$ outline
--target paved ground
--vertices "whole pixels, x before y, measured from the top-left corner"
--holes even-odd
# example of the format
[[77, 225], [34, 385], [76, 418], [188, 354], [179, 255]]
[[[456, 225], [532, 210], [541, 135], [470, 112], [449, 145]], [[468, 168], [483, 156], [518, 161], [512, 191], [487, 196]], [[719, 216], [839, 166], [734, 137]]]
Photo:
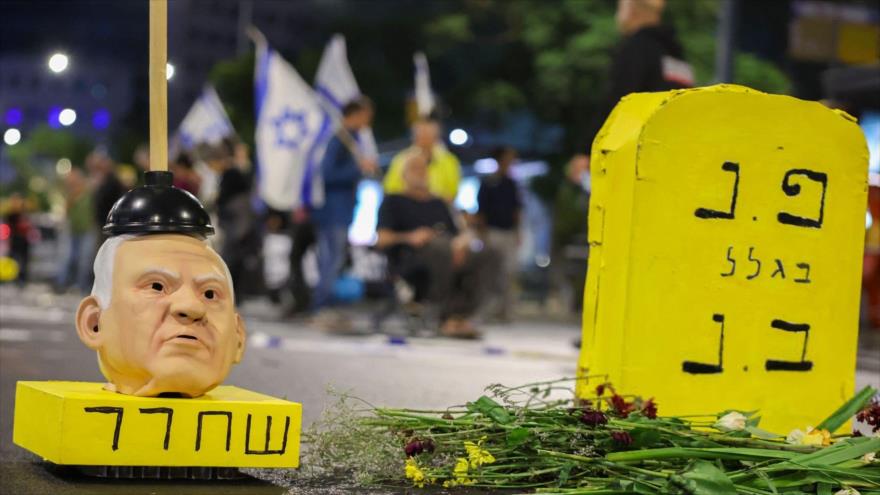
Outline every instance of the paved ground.
[[[461, 403], [478, 397], [486, 385], [493, 383], [517, 384], [574, 375], [577, 352], [570, 343], [578, 334], [577, 323], [523, 322], [505, 326], [487, 326], [484, 340], [471, 342], [426, 338], [392, 339], [379, 335], [356, 337], [328, 336], [301, 323], [279, 321], [265, 302], [247, 304], [243, 310], [250, 330], [249, 347], [244, 362], [233, 371], [228, 383], [304, 403], [304, 424], [314, 421], [328, 402], [327, 386], [351, 391], [374, 404], [428, 408]], [[160, 482], [138, 483], [104, 482], [49, 473], [38, 458], [11, 443], [14, 390], [16, 380], [101, 380], [93, 355], [77, 339], [71, 323], [79, 297], [51, 295], [44, 287], [35, 286], [23, 291], [5, 285], [0, 288], [0, 492], [13, 494], [78, 493], [233, 493], [284, 493], [283, 489], [263, 482], [181, 483]], [[862, 335], [857, 382], [861, 385], [870, 383], [880, 387], [880, 331]], [[301, 488], [296, 493], [313, 491]]]

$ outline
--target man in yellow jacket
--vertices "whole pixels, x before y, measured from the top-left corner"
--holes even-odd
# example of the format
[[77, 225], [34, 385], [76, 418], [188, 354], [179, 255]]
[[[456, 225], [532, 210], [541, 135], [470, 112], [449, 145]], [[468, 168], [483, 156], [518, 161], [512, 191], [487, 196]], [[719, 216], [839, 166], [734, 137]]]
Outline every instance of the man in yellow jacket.
[[457, 194], [461, 175], [460, 163], [456, 156], [439, 142], [440, 126], [436, 119], [424, 118], [415, 122], [413, 126], [413, 145], [397, 154], [393, 159], [384, 179], [384, 188], [385, 194], [401, 194], [405, 188], [403, 177], [403, 168], [408, 157], [414, 153], [421, 153], [427, 160], [429, 164], [429, 182], [430, 192], [450, 204], [454, 201]]

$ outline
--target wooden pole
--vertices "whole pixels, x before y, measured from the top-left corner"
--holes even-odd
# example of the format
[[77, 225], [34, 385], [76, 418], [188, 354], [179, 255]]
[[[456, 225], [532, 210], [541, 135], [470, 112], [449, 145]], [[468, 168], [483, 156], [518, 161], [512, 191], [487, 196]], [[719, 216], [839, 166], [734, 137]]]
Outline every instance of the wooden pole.
[[166, 77], [167, 55], [167, 0], [149, 0], [149, 90], [150, 144], [149, 167], [151, 171], [167, 171], [168, 167], [167, 100], [167, 81]]

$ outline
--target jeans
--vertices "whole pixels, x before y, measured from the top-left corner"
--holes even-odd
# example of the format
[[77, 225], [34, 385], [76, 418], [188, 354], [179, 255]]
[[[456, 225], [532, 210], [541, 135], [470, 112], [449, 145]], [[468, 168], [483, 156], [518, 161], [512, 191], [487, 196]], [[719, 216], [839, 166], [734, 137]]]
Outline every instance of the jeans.
[[91, 290], [92, 276], [92, 264], [95, 254], [95, 235], [91, 232], [81, 234], [70, 234], [68, 241], [68, 247], [64, 260], [58, 269], [56, 276], [56, 285], [61, 288], [67, 288], [73, 283], [81, 292], [86, 293]]
[[332, 302], [334, 286], [345, 261], [347, 242], [348, 227], [343, 225], [319, 225], [317, 229], [317, 257], [319, 280], [313, 295], [313, 309], [319, 309], [330, 304]]

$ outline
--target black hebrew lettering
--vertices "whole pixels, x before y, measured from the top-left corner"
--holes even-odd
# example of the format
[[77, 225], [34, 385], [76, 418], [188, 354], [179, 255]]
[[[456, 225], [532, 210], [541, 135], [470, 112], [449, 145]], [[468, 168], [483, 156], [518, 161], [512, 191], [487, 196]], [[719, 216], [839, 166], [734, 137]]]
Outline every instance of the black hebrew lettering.
[[691, 361], [684, 361], [682, 365], [682, 370], [687, 373], [694, 374], [706, 374], [721, 373], [723, 370], [723, 355], [724, 333], [725, 315], [715, 313], [712, 318], [716, 322], [721, 324], [718, 355], [718, 364], [710, 364]]
[[805, 372], [811, 370], [813, 363], [805, 359], [810, 328], [810, 324], [800, 323], [791, 323], [778, 319], [774, 319], [771, 324], [771, 327], [788, 332], [800, 332], [804, 333], [804, 338], [800, 361], [766, 360], [765, 367], [766, 371], [794, 371]]
[[805, 271], [805, 275], [801, 278], [795, 279], [793, 280], [797, 283], [811, 283], [810, 274], [810, 264], [801, 262], [796, 265], [796, 266], [801, 269]]
[[200, 450], [201, 442], [203, 417], [210, 415], [219, 415], [226, 416], [227, 423], [226, 440], [225, 446], [227, 453], [230, 449], [232, 420], [232, 413], [229, 411], [202, 411], [198, 413], [197, 424], [197, 428], [195, 448], [196, 452]]
[[246, 437], [245, 454], [252, 455], [265, 455], [274, 454], [283, 455], [286, 451], [290, 422], [290, 417], [286, 415], [285, 425], [281, 448], [278, 450], [270, 450], [269, 448], [271, 437], [272, 416], [267, 414], [266, 421], [265, 443], [264, 450], [251, 450], [250, 445], [252, 414], [247, 414], [246, 430]]
[[142, 414], [166, 414], [166, 425], [163, 446], [164, 450], [169, 450], [170, 436], [173, 414], [173, 409], [165, 407], [157, 407], [155, 408], [140, 408], [139, 411]]
[[694, 214], [696, 217], [704, 219], [734, 219], [738, 192], [738, 188], [740, 176], [740, 168], [739, 164], [731, 162], [725, 162], [721, 168], [725, 171], [734, 173], [735, 177], [729, 211], [723, 211], [705, 208], [697, 208]]
[[730, 246], [727, 251], [727, 261], [731, 264], [730, 271], [726, 273], [721, 274], [722, 277], [728, 277], [734, 275], [736, 267], [736, 262], [731, 256], [733, 246]]
[[780, 274], [782, 279], [785, 279], [785, 273], [783, 264], [781, 260], [779, 259], [775, 259], [775, 262], [777, 267], [775, 271], [771, 274], [771, 278], [775, 278], [777, 274]]
[[112, 444], [112, 450], [114, 451], [118, 450], [120, 432], [122, 423], [123, 413], [123, 408], [119, 407], [114, 407], [99, 406], [95, 407], [85, 407], [84, 409], [86, 413], [116, 414], [116, 419]]
[[822, 192], [819, 204], [819, 211], [817, 219], [800, 216], [785, 212], [779, 212], [777, 218], [780, 223], [809, 228], [821, 228], [824, 218], [824, 210], [828, 181], [827, 174], [806, 169], [792, 169], [785, 173], [782, 183], [782, 188], [787, 196], [795, 196], [801, 193], [801, 184], [790, 183], [791, 176], [801, 175], [814, 182], [819, 182], [822, 186]]
[[755, 278], [760, 274], [761, 268], [761, 261], [758, 259], [752, 257], [753, 252], [755, 247], [750, 247], [748, 254], [748, 261], [756, 264], [756, 271], [752, 274], [747, 276], [747, 279], [751, 280]]

